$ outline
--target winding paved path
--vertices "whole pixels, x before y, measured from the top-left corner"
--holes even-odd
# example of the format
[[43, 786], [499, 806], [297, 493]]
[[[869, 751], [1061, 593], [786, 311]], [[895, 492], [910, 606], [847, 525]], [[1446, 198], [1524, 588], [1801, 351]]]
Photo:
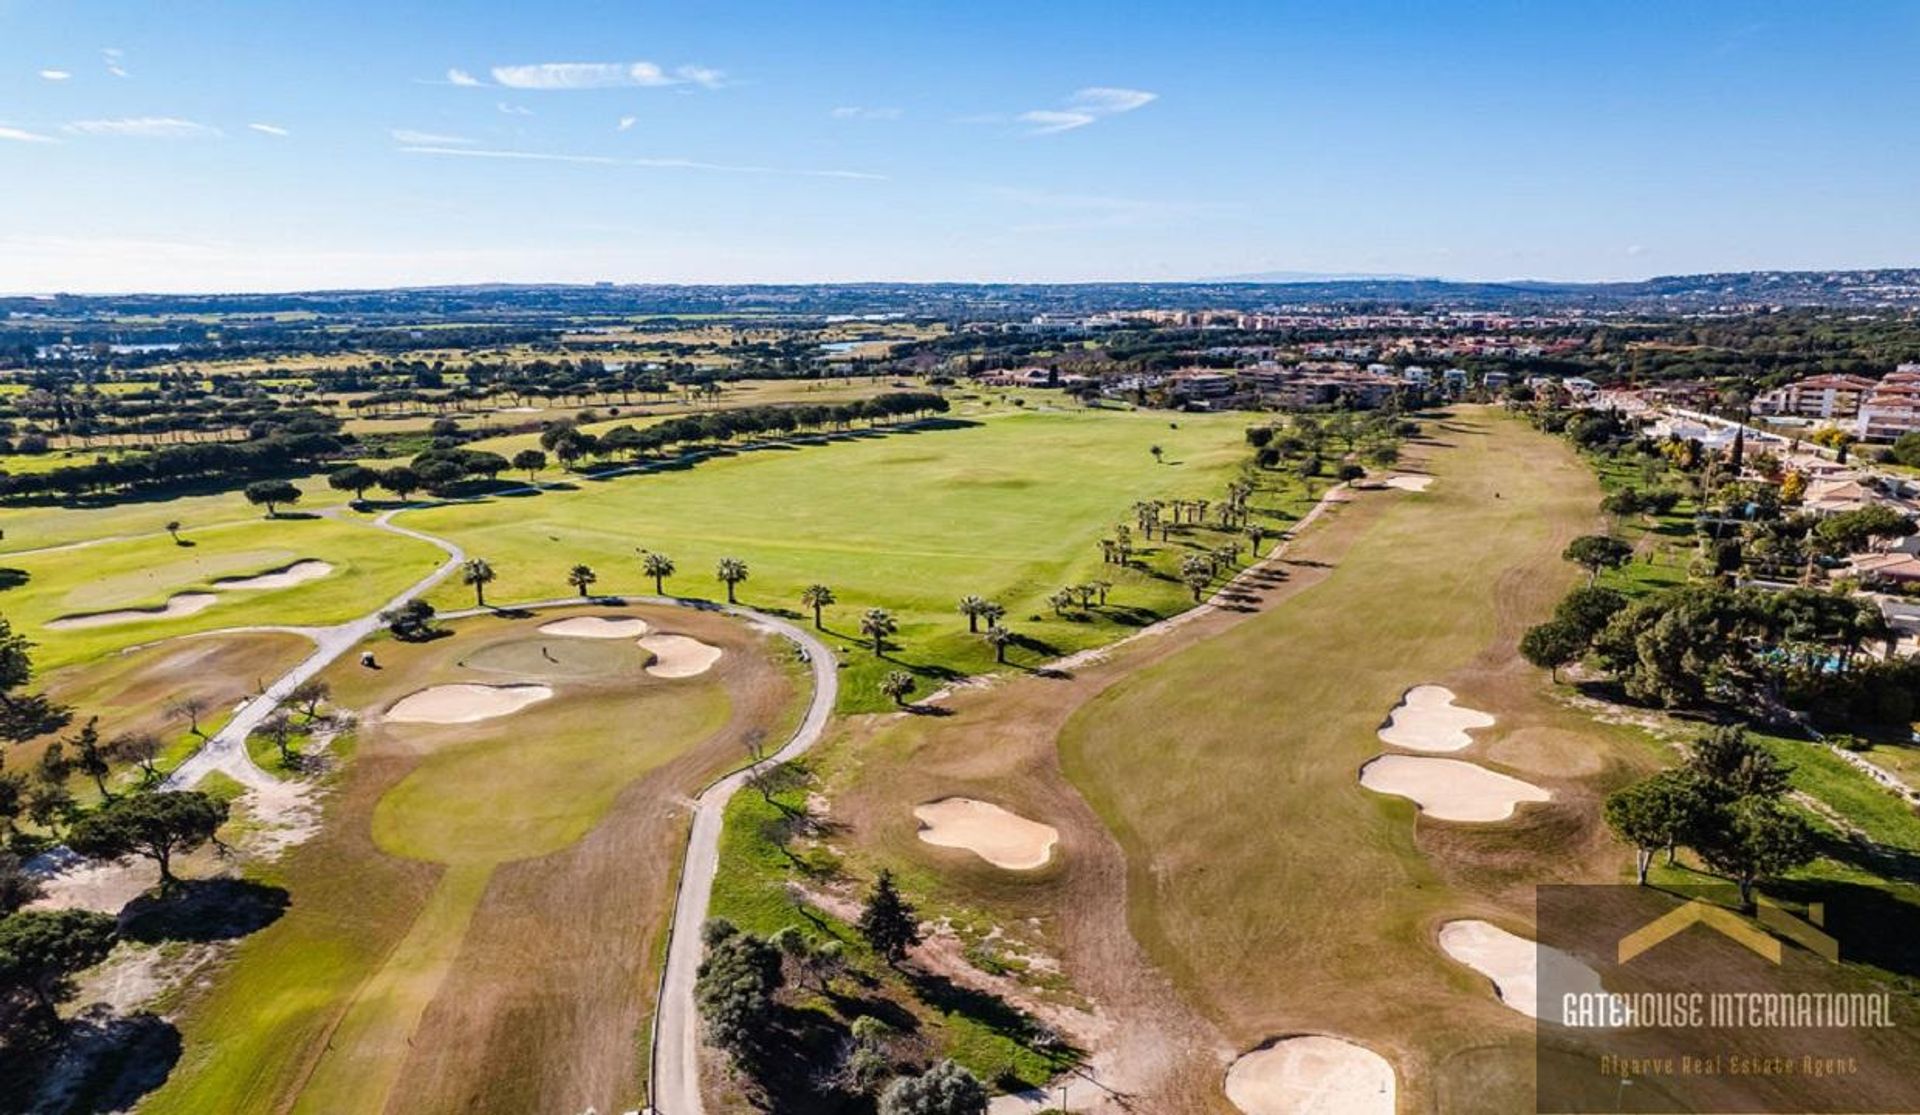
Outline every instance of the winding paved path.
[[329, 627], [282, 628], [314, 639], [316, 650], [246, 704], [194, 754], [171, 773], [164, 784], [166, 789], [188, 789], [213, 770], [223, 772], [246, 786], [257, 789], [268, 787], [279, 781], [252, 762], [245, 745], [246, 739], [300, 686], [378, 629], [380, 612], [401, 605], [434, 587], [465, 560], [465, 552], [452, 542], [390, 523], [393, 515], [406, 508], [399, 508], [380, 515], [369, 524], [378, 529], [426, 542], [443, 550], [449, 557], [439, 568], [376, 610], [355, 620]]

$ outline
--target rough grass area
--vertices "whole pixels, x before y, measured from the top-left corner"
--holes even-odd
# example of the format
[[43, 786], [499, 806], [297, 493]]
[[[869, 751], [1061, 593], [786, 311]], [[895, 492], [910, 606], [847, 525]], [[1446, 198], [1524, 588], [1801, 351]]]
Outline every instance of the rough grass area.
[[[981, 1078], [1005, 1088], [1038, 1087], [1079, 1060], [1075, 1051], [1034, 1049], [1028, 1021], [1021, 1013], [989, 995], [967, 992], [943, 980], [910, 977], [878, 960], [849, 921], [800, 896], [803, 891], [854, 888], [857, 876], [822, 844], [805, 847], [790, 841], [784, 845], [768, 836], [807, 809], [807, 792], [792, 789], [774, 795], [772, 803], [749, 788], [729, 802], [710, 916], [728, 919], [747, 931], [766, 936], [793, 925], [818, 941], [829, 938], [843, 942], [854, 973], [847, 982], [863, 984], [860, 995], [849, 998], [803, 994], [799, 1009], [815, 1016], [806, 1026], [842, 1031], [864, 1012], [878, 1014], [925, 1041], [933, 1056], [953, 1057]], [[965, 910], [922, 909], [922, 916], [964, 921], [971, 917]], [[721, 1098], [729, 1111], [739, 1098], [728, 1095]], [[903, 1011], [912, 1024], [903, 1024], [897, 1013]]]
[[[1010, 413], [1005, 407], [962, 414], [973, 426], [876, 433], [821, 446], [760, 450], [668, 472], [571, 482], [573, 489], [412, 511], [400, 521], [457, 541], [497, 570], [492, 599], [530, 599], [566, 594], [565, 574], [576, 561], [594, 566], [602, 592], [652, 592], [637, 550], [667, 553], [678, 566], [668, 593], [723, 599], [713, 575], [719, 557], [741, 557], [751, 569], [738, 598], [755, 607], [799, 615], [801, 588], [816, 581], [832, 587], [840, 602], [825, 611], [826, 634], [848, 664], [841, 691], [845, 712], [885, 708], [878, 680], [898, 668], [918, 673], [923, 693], [959, 677], [995, 669], [994, 653], [955, 610], [960, 596], [977, 594], [1007, 607], [1005, 624], [1021, 638], [1007, 656], [1016, 668], [1107, 641], [1191, 605], [1191, 592], [1176, 577], [1180, 557], [1196, 545], [1218, 546], [1225, 536], [1208, 528], [1136, 545], [1136, 569], [1103, 563], [1097, 541], [1131, 519], [1137, 499], [1220, 498], [1247, 458], [1244, 415], [1177, 415], [1078, 410]], [[1256, 520], [1276, 532], [1306, 509], [1314, 493], [1297, 479], [1263, 476]], [[1114, 583], [1107, 606], [1056, 614], [1045, 600], [1059, 588], [1097, 579]], [[872, 605], [889, 608], [900, 624], [881, 657], [873, 654], [859, 627], [861, 614]], [[431, 597], [442, 608], [472, 604], [472, 593], [452, 582]], [[1148, 452], [1161, 445], [1164, 464]]]

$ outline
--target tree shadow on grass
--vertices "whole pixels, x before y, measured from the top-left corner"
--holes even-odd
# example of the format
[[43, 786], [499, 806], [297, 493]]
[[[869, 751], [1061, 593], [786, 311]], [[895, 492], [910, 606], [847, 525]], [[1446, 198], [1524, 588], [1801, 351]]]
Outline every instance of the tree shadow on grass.
[[37, 1040], [22, 1042], [13, 1037], [0, 1057], [0, 1111], [54, 1111], [84, 1115], [131, 1110], [143, 1097], [163, 1084], [182, 1055], [182, 1035], [173, 1024], [147, 1011], [120, 1017], [101, 1004], [87, 1008], [56, 1031], [41, 1034]]
[[[1037, 1051], [1045, 1049], [1063, 1065], [1079, 1060], [1083, 1053], [1062, 1042], [1059, 1036], [1022, 1011], [996, 996], [961, 986], [945, 976], [913, 969], [901, 970], [919, 1001], [943, 1013], [962, 1015], [1022, 1047]], [[1004, 1089], [1016, 1086], [1037, 1087], [1046, 1083], [1046, 1078], [1028, 1079], [1009, 1070], [994, 1082]]]
[[8, 567], [0, 567], [0, 591], [4, 591], [19, 587], [27, 583], [30, 579], [30, 574], [24, 570]]
[[126, 905], [119, 914], [121, 936], [141, 942], [189, 941], [206, 942], [236, 939], [252, 934], [281, 918], [291, 901], [286, 889], [243, 879], [221, 878], [185, 881], [165, 897], [144, 894]]

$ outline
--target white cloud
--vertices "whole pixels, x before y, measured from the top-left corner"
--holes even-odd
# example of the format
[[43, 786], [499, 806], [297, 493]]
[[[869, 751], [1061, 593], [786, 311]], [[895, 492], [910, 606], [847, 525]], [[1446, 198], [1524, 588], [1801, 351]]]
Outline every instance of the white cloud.
[[830, 178], [860, 180], [887, 180], [885, 175], [846, 170], [793, 169], [744, 164], [722, 164], [682, 158], [652, 158], [540, 152], [466, 147], [448, 147], [425, 144], [409, 144], [398, 149], [405, 154], [462, 157], [495, 160], [528, 161], [615, 167], [703, 171], [748, 174]]
[[1035, 110], [1020, 114], [1018, 118], [1021, 122], [1034, 125], [1029, 134], [1042, 135], [1066, 131], [1092, 124], [1098, 119], [1095, 115], [1085, 112], [1046, 110]]
[[0, 141], [5, 141], [29, 143], [55, 143], [60, 142], [53, 137], [9, 126], [0, 125]]
[[725, 75], [721, 70], [695, 65], [684, 65], [675, 70], [676, 74], [681, 80], [710, 89], [720, 88], [724, 83]]
[[55, 69], [43, 69], [38, 72], [38, 76], [45, 80], [53, 82], [64, 82], [72, 77], [71, 72]]
[[185, 139], [217, 137], [222, 134], [219, 129], [192, 121], [169, 117], [138, 117], [117, 119], [78, 121], [65, 125], [66, 130], [75, 134], [162, 139]]
[[100, 52], [104, 61], [106, 70], [111, 76], [124, 79], [130, 76], [122, 64], [124, 53], [120, 48], [102, 48]]
[[485, 84], [466, 71], [458, 68], [449, 68], [446, 74], [446, 82], [456, 86], [475, 87]]
[[464, 137], [419, 131], [410, 129], [391, 129], [389, 133], [393, 140], [404, 145], [441, 147], [446, 146], [471, 146], [475, 141]]
[[615, 130], [623, 132], [630, 130], [637, 122], [637, 117], [629, 115], [621, 117], [618, 121]]
[[491, 72], [495, 81], [506, 87], [531, 90], [560, 90], [636, 86], [662, 86], [672, 84], [673, 80], [658, 65], [648, 62], [627, 63], [545, 63], [494, 67]]
[[522, 116], [530, 116], [534, 115], [533, 111], [523, 106], [515, 105], [504, 102], [498, 102], [496, 106], [499, 112], [507, 115]]
[[1105, 117], [1131, 112], [1156, 100], [1158, 95], [1147, 91], [1116, 87], [1085, 87], [1073, 93], [1061, 108], [1026, 111], [1016, 118], [1019, 122], [1031, 125], [1028, 135], [1054, 134], [1087, 126]]
[[255, 122], [247, 124], [248, 128], [259, 133], [275, 137], [286, 137], [291, 134], [289, 130], [283, 127], [271, 124]]
[[1100, 115], [1124, 113], [1141, 107], [1157, 99], [1157, 94], [1139, 90], [1111, 87], [1089, 87], [1077, 91], [1069, 100], [1070, 107]]
[[717, 89], [724, 81], [723, 71], [696, 65], [683, 65], [670, 73], [654, 62], [636, 61], [624, 63], [555, 62], [492, 67], [491, 75], [496, 83], [507, 88], [544, 91], [628, 87], [659, 87], [688, 84]]
[[896, 120], [902, 118], [903, 110], [892, 107], [841, 106], [832, 109], [830, 114], [834, 119], [867, 120], [875, 121], [884, 120]]

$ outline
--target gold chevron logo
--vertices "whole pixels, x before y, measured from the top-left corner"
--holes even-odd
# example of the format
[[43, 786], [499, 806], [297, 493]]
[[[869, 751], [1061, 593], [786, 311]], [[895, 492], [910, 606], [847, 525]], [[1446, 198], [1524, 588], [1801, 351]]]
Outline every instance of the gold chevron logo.
[[1776, 903], [1763, 897], [1758, 901], [1759, 926], [1725, 908], [1696, 899], [1670, 911], [1621, 939], [1618, 944], [1618, 962], [1624, 964], [1695, 925], [1704, 925], [1778, 966], [1783, 960], [1781, 936], [1836, 964], [1839, 959], [1839, 941], [1817, 927], [1824, 924], [1824, 906], [1819, 903], [1810, 904], [1808, 922], [1797, 918]]

